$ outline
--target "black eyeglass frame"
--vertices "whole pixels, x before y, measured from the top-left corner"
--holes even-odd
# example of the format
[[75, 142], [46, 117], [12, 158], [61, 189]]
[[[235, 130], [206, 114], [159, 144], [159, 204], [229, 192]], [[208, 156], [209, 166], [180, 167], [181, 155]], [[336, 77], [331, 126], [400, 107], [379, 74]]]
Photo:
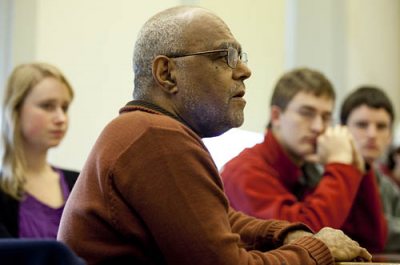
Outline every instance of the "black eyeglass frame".
[[236, 48], [232, 47], [231, 47], [224, 49], [210, 50], [191, 53], [180, 55], [172, 55], [167, 57], [174, 58], [178, 58], [191, 56], [200, 55], [222, 52], [226, 52], [227, 62], [228, 66], [234, 70], [237, 66], [238, 62], [240, 61], [245, 64], [247, 64], [248, 60], [247, 53], [245, 52], [239, 52]]

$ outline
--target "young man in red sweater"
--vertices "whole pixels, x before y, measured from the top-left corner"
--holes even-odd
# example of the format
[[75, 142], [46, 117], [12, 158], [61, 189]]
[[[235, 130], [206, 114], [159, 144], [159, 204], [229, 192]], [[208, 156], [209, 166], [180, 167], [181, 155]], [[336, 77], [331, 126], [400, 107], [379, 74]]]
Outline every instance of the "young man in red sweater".
[[334, 107], [335, 95], [332, 85], [322, 73], [310, 69], [302, 68], [285, 73], [278, 81], [272, 96], [270, 107], [270, 122], [263, 142], [245, 150], [225, 165], [221, 173], [227, 195], [233, 208], [253, 216], [265, 219], [271, 218], [303, 222], [317, 231], [323, 227], [328, 226], [341, 229], [369, 250], [375, 252], [381, 251], [386, 241], [387, 229], [376, 181], [373, 175], [364, 173], [362, 158], [355, 149], [352, 137], [346, 128], [341, 126], [331, 127], [332, 113]]

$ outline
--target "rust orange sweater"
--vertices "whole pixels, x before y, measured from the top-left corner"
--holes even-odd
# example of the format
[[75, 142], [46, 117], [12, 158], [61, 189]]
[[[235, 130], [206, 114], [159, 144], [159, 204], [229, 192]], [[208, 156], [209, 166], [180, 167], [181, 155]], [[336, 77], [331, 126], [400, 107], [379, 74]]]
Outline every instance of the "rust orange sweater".
[[312, 237], [304, 237], [291, 244], [282, 246], [282, 241], [289, 230], [308, 229], [304, 224], [273, 220], [266, 221], [253, 218], [232, 210], [225, 195], [217, 169], [202, 141], [193, 131], [182, 123], [158, 111], [142, 106], [126, 106], [120, 116], [113, 120], [103, 131], [95, 144], [66, 205], [60, 226], [59, 239], [63, 241], [90, 264], [142, 264], [205, 265], [284, 264], [297, 265], [334, 264], [328, 248], [320, 241]]

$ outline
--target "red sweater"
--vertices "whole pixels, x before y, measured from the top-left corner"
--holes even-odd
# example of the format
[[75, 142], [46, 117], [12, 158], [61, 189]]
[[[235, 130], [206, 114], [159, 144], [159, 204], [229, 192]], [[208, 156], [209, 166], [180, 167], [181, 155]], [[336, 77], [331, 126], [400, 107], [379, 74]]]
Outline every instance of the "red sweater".
[[291, 161], [272, 133], [268, 131], [263, 142], [245, 150], [225, 165], [221, 174], [224, 184], [226, 193], [233, 207], [245, 213], [259, 218], [268, 219], [272, 218], [292, 221], [299, 221], [307, 224], [316, 231], [326, 226], [344, 230], [344, 232], [372, 252], [378, 252], [382, 250], [385, 244], [387, 235], [387, 229], [375, 176], [370, 172], [364, 176], [353, 166], [339, 163], [326, 164], [322, 177], [317, 186], [308, 188], [303, 195], [299, 198], [294, 195], [301, 173], [300, 168]]
[[308, 228], [303, 224], [284, 221], [270, 220], [266, 221], [247, 216], [230, 208], [228, 201], [223, 191], [218, 171], [201, 139], [190, 129], [180, 122], [159, 112], [142, 106], [129, 106], [123, 109], [123, 113], [106, 127], [95, 144], [66, 205], [60, 226], [59, 239], [67, 244], [89, 264], [105, 264], [188, 265], [240, 265], [244, 264], [261, 265], [285, 264], [296, 265], [330, 265], [334, 264], [330, 251], [323, 242], [313, 237], [303, 237], [289, 245], [281, 246], [288, 231]]

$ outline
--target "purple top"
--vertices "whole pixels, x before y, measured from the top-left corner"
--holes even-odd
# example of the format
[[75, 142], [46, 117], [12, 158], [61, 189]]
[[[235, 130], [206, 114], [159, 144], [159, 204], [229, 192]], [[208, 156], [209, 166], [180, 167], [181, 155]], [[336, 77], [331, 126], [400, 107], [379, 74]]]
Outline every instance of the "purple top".
[[[27, 192], [25, 198], [20, 204], [19, 213], [19, 238], [56, 238], [58, 230], [60, 220], [65, 204], [58, 208], [52, 208], [38, 200], [34, 197]], [[60, 183], [64, 199], [64, 203], [68, 197], [70, 192], [68, 186], [66, 182], [65, 177], [61, 170], [54, 168], [60, 176]]]

